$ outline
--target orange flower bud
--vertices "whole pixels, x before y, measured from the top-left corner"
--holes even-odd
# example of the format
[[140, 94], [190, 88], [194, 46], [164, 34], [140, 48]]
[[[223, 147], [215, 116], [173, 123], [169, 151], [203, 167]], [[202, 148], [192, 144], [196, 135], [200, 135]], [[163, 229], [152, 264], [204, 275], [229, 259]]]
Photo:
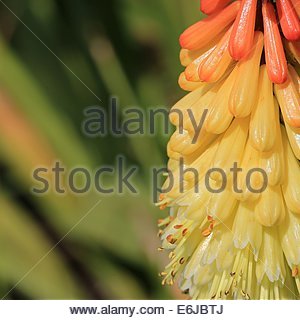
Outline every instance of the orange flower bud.
[[239, 12], [235, 21], [231, 37], [229, 46], [229, 50], [231, 55], [235, 60], [239, 60], [247, 56], [251, 51], [254, 35], [255, 22], [256, 18], [257, 0], [243, 0]]
[[204, 19], [198, 22], [191, 26], [182, 33], [179, 40], [181, 47], [186, 49], [193, 50], [197, 50], [207, 45], [211, 40], [211, 39], [219, 34], [226, 28], [231, 24], [236, 17], [240, 7], [240, 2], [236, 1], [219, 12]]
[[265, 0], [262, 8], [264, 24], [264, 36], [265, 52], [265, 56], [268, 74], [271, 81], [278, 84], [283, 83], [287, 80], [287, 63], [282, 42], [281, 37], [278, 26], [274, 8], [272, 4]]
[[281, 28], [284, 35], [287, 39], [292, 41], [299, 40], [300, 38], [300, 21], [294, 7], [290, 1], [291, 0], [277, 0], [276, 3], [278, 14], [280, 21]]

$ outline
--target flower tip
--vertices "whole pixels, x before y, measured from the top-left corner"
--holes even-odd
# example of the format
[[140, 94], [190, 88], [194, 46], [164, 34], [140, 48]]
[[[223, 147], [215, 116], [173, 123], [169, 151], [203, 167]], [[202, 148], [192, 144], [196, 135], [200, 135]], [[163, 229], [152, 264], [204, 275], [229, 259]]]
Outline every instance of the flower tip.
[[190, 64], [192, 65], [188, 66], [184, 72], [185, 78], [188, 80], [186, 81], [194, 82], [192, 81], [197, 81], [197, 69], [194, 65]]
[[200, 11], [203, 13], [207, 15], [211, 14], [213, 11], [210, 11], [210, 9], [206, 7], [204, 3], [202, 2], [204, 1], [201, 1], [200, 6]]
[[294, 267], [292, 270], [292, 277], [297, 277], [299, 275], [299, 271], [297, 267]]
[[191, 50], [191, 51], [197, 49], [197, 47], [194, 42], [194, 38], [190, 35], [193, 31], [193, 29], [196, 29], [197, 24], [196, 24], [192, 26], [183, 31], [179, 37], [179, 44], [182, 49]]
[[180, 35], [179, 39], [179, 43], [180, 47], [184, 49], [188, 49], [186, 46], [186, 38], [185, 31]]
[[275, 84], [283, 84], [287, 81], [288, 75], [287, 77], [287, 72], [284, 73], [280, 75], [276, 75], [271, 72], [268, 71], [269, 79]]
[[228, 5], [231, 1], [232, 0], [214, 0], [216, 1], [208, 0], [201, 0], [200, 6], [200, 10], [204, 13], [208, 15], [215, 13], [219, 11]]
[[205, 14], [208, 15], [212, 13], [211, 9], [208, 5], [208, 1], [206, 0], [201, 0], [200, 3], [200, 11]]
[[230, 54], [233, 59], [233, 60], [238, 61], [243, 59], [246, 55], [248, 50], [244, 50], [244, 49], [237, 48], [233, 45], [234, 46], [229, 46], [229, 50]]
[[195, 31], [199, 30], [199, 26], [201, 26], [201, 21], [199, 21], [182, 32], [180, 36], [179, 37], [179, 44], [182, 49], [191, 50], [189, 51], [197, 50], [199, 46], [199, 45], [195, 36], [194, 35]]
[[298, 32], [294, 32], [290, 34], [287, 38], [289, 40], [294, 42], [295, 41], [299, 41], [300, 39], [300, 29]]

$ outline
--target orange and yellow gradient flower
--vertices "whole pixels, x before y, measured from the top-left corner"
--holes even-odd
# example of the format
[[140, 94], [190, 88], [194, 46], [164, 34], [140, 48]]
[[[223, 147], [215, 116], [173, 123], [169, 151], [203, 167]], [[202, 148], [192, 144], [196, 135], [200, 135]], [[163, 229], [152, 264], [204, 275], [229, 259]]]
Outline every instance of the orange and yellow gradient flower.
[[[300, 165], [300, 79], [299, 75], [300, 43], [300, 0], [259, 1], [255, 0], [232, 1], [226, 0], [201, 0], [201, 9], [208, 17], [187, 28], [180, 37], [180, 60], [185, 69], [179, 78], [179, 87], [190, 92], [172, 108], [183, 111], [182, 128], [178, 113], [170, 113], [170, 121], [177, 127], [168, 144], [169, 168], [174, 182], [171, 189], [159, 196], [161, 209], [170, 208], [169, 217], [159, 220], [160, 234], [162, 242], [161, 251], [169, 250], [170, 262], [161, 274], [163, 284], [173, 284], [178, 281], [181, 289], [195, 299], [300, 299]], [[221, 168], [228, 183], [219, 193], [212, 193], [207, 187], [207, 172], [213, 168]], [[264, 182], [263, 175], [258, 172], [252, 173], [250, 183], [253, 189], [264, 191], [259, 193], [250, 192], [245, 175], [254, 168], [258, 168], [267, 175], [267, 185], [263, 187]], [[217, 189], [223, 184], [224, 177], [213, 170], [209, 177], [209, 185]], [[207, 112], [200, 135], [193, 142], [196, 132], [189, 113], [193, 112], [194, 120], [198, 123], [206, 110]], [[235, 182], [231, 171], [234, 165], [241, 169]], [[185, 173], [180, 181], [180, 165], [183, 160]], [[168, 177], [165, 186], [170, 182]]]

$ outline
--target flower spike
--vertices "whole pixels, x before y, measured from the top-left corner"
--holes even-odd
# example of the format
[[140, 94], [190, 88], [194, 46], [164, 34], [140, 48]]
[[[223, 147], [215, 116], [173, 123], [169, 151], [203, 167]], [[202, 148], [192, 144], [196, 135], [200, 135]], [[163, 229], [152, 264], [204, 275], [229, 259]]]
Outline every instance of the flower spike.
[[[163, 284], [173, 285], [177, 281], [181, 289], [193, 299], [300, 299], [300, 162], [300, 44], [300, 40], [296, 40], [300, 0], [243, 0], [239, 1], [201, 0], [201, 9], [210, 16], [186, 30], [181, 37], [182, 48], [180, 58], [185, 70], [179, 77], [179, 84], [184, 90], [191, 91], [171, 108], [170, 121], [177, 127], [167, 144], [168, 166], [169, 174], [162, 188], [163, 192], [158, 204], [162, 209], [168, 207], [170, 211], [169, 217], [160, 222], [159, 235], [162, 241], [161, 250], [170, 250], [169, 263], [161, 274]], [[202, 122], [202, 130], [197, 134], [196, 125]], [[277, 23], [280, 18], [281, 30]]]

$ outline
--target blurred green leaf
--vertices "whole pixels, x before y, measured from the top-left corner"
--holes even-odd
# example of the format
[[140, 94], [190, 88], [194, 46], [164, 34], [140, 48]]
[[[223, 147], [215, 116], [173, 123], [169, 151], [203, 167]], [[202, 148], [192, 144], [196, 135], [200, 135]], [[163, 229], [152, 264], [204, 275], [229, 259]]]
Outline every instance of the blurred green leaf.
[[30, 219], [28, 215], [15, 205], [7, 198], [2, 194], [0, 201], [1, 210], [0, 215], [1, 222], [0, 227], [0, 249], [1, 253], [0, 268], [1, 279], [5, 278], [5, 282], [13, 288], [17, 286], [19, 290], [23, 291], [27, 294], [37, 299], [76, 299], [84, 297], [78, 285], [70, 275], [70, 272], [64, 264], [62, 258], [58, 252], [52, 248], [55, 245], [50, 242], [36, 224]]
[[[162, 121], [157, 120], [155, 137], [107, 137], [92, 139], [83, 135], [81, 129], [84, 108], [96, 104], [109, 109], [109, 96], [119, 96], [121, 108], [137, 105], [145, 109], [154, 106], [170, 106], [183, 94], [177, 85], [177, 78], [182, 69], [178, 60], [179, 50], [178, 37], [185, 27], [201, 18], [198, 1], [170, 0], [139, 1], [133, 0], [111, 0], [99, 1], [63, 0], [25, 1], [11, 0], [6, 3], [24, 22], [72, 71], [67, 68], [18, 20], [4, 6], [0, 7], [1, 28], [3, 35], [0, 42], [0, 93], [4, 92], [11, 101], [11, 105], [0, 105], [9, 109], [14, 120], [8, 119], [9, 113], [3, 113], [0, 141], [0, 175], [1, 186], [5, 191], [1, 198], [0, 248], [2, 255], [0, 266], [0, 292], [7, 292], [54, 244], [38, 220], [42, 220], [48, 230], [59, 239], [72, 229], [65, 244], [73, 249], [69, 254], [56, 249], [17, 287], [17, 291], [30, 298], [87, 298], [86, 287], [90, 286], [108, 298], [149, 298], [162, 299], [177, 296], [174, 292], [160, 286], [160, 281], [157, 275], [162, 263], [157, 254], [156, 221], [159, 214], [151, 202], [151, 166], [165, 166], [166, 158], [165, 146], [168, 138], [162, 131]], [[136, 181], [140, 192], [138, 196], [128, 194], [105, 197], [94, 192], [81, 196], [70, 194], [61, 197], [52, 192], [38, 198], [29, 192], [32, 185], [32, 171], [36, 166], [47, 165], [58, 159], [69, 168], [79, 165], [94, 169], [105, 164], [114, 165], [116, 155], [121, 153], [127, 157], [129, 164], [139, 165], [140, 169]], [[83, 277], [68, 269], [73, 260], [78, 263], [89, 280], [85, 283]], [[114, 179], [107, 179], [104, 183], [111, 184]], [[103, 200], [91, 211], [99, 199]]]

